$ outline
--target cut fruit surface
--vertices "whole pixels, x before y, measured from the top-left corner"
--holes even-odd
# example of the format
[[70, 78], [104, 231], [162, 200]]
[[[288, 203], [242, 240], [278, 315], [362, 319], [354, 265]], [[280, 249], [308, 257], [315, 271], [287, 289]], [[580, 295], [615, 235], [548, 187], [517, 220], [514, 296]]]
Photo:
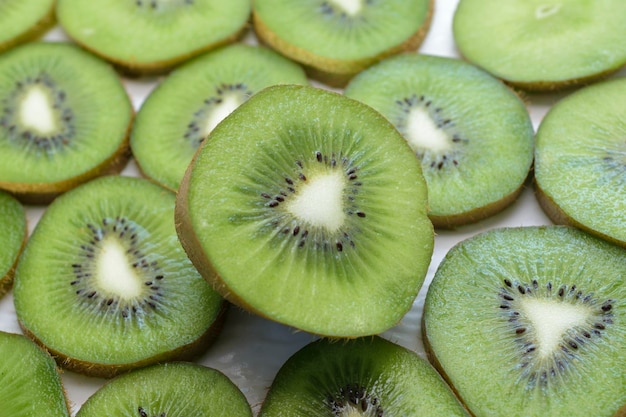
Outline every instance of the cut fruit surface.
[[251, 13], [251, 0], [140, 0], [136, 1], [118, 0], [59, 0], [56, 12], [61, 25], [70, 37], [82, 46], [129, 71], [139, 73], [152, 73], [164, 71], [195, 55], [235, 40], [244, 28]]
[[222, 373], [214, 369], [186, 362], [171, 362], [152, 366], [132, 371], [111, 380], [92, 395], [82, 406], [76, 417], [99, 417], [105, 415], [110, 417], [195, 416], [211, 416], [252, 417], [251, 409], [242, 392]]
[[480, 220], [496, 213], [514, 201], [521, 191], [532, 163], [534, 131], [527, 111], [522, 101], [508, 88], [492, 76], [472, 65], [456, 59], [408, 53], [387, 59], [367, 69], [351, 80], [344, 92], [347, 96], [365, 103], [380, 111], [402, 134], [420, 161], [428, 185], [429, 215], [436, 227], [451, 227]]
[[623, 115], [626, 111], [626, 79], [618, 78], [586, 87], [568, 96], [555, 104], [542, 121], [537, 132], [535, 154], [535, 181], [538, 199], [547, 215], [556, 223], [574, 225], [620, 245], [626, 247], [626, 122]]
[[17, 45], [28, 41], [41, 35], [51, 28], [55, 21], [54, 8], [55, 10], [55, 0], [4, 0], [0, 2], [0, 37], [0, 52], [7, 50]]
[[503, 2], [498, 0], [461, 0], [454, 16], [453, 28], [454, 38], [460, 51], [467, 59], [506, 81], [527, 89], [545, 90], [554, 89], [588, 81], [618, 69], [626, 63], [626, 27], [623, 23], [626, 19], [626, 2], [619, 0], [591, 1], [585, 0], [556, 1], [534, 0], [515, 0]]
[[26, 215], [24, 207], [16, 200], [12, 196], [0, 191], [0, 297], [6, 294], [12, 286], [15, 266], [20, 255], [27, 238], [28, 233]]
[[133, 109], [128, 96], [118, 76], [108, 64], [75, 46], [67, 43], [39, 42], [24, 45], [0, 55], [0, 152], [2, 159], [0, 166], [0, 187], [26, 201], [45, 202], [81, 183], [104, 173], [117, 172], [123, 168], [128, 158], [128, 133], [133, 115]]
[[621, 248], [572, 227], [546, 226], [495, 229], [462, 241], [449, 251], [436, 272], [426, 297], [423, 320], [424, 340], [432, 360], [446, 377], [468, 409], [476, 416], [506, 415], [523, 417], [556, 416], [614, 416], [626, 402], [626, 252]]
[[198, 147], [217, 124], [253, 94], [265, 87], [276, 84], [308, 84], [307, 79], [301, 67], [267, 48], [236, 44], [206, 54], [178, 68], [153, 91], [140, 108], [131, 135], [131, 148], [143, 174], [170, 189], [177, 190], [185, 171]]
[[460, 417], [468, 415], [444, 381], [428, 363], [409, 350], [379, 337], [369, 337], [340, 342], [321, 339], [309, 344], [291, 356], [281, 368], [275, 378], [259, 413], [259, 417], [311, 417], [326, 416], [357, 417], [402, 416], [406, 417], [437, 416]]
[[395, 325], [411, 306], [424, 279], [433, 249], [433, 230], [426, 213], [426, 187], [419, 163], [395, 128], [370, 107], [332, 92], [306, 86], [274, 86], [257, 93], [216, 127], [196, 155], [179, 190], [176, 208], [177, 229], [184, 247], [197, 268], [229, 300], [261, 315], [309, 332], [333, 336], [355, 336], [379, 333]]
[[344, 85], [350, 77], [384, 57], [404, 51], [417, 49], [428, 31], [434, 2], [427, 0], [395, 0], [383, 2], [375, 2], [360, 0], [347, 1], [293, 0], [256, 0], [253, 9], [253, 19], [255, 30], [261, 40], [288, 57], [307, 66], [312, 76], [332, 85]]
[[70, 413], [59, 373], [52, 357], [30, 340], [22, 335], [0, 331], [0, 391], [0, 404], [2, 404], [0, 415], [8, 417], [31, 417], [35, 415], [54, 417], [69, 417]]
[[222, 298], [210, 288], [188, 259], [177, 238], [173, 223], [175, 195], [144, 179], [116, 176], [110, 176], [93, 180], [58, 198], [48, 207], [29, 239], [17, 269], [14, 288], [14, 301], [18, 320], [25, 333], [50, 350], [64, 367], [87, 374], [107, 376], [161, 360], [190, 356], [204, 350], [217, 334], [223, 307]]

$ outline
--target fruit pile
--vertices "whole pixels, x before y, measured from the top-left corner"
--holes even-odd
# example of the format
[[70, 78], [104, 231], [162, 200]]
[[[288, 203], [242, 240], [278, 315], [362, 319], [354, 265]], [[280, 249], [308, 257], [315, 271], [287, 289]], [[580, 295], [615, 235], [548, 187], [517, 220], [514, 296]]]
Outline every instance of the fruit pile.
[[484, 0], [92, 0], [8, 0], [0, 3], [0, 340], [0, 415], [173, 417], [193, 415], [264, 416], [625, 416], [626, 410], [626, 82], [619, 74], [626, 61], [626, 1], [556, 3]]

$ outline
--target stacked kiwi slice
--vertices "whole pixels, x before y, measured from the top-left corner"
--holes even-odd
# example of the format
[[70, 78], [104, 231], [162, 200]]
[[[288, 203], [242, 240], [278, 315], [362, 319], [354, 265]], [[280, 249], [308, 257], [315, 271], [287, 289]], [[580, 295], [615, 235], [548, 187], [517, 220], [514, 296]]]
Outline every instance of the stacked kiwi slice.
[[89, 0], [58, 0], [56, 12], [60, 24], [69, 37], [85, 48], [112, 62], [128, 73], [144, 75], [164, 72], [195, 55], [236, 40], [244, 30], [251, 11], [251, 0]]
[[0, 392], [0, 415], [8, 417], [30, 417], [38, 415], [54, 417], [70, 417], [69, 405], [64, 392], [62, 381], [55, 362], [49, 354], [23, 335], [0, 331]]
[[528, 90], [553, 90], [593, 81], [617, 70], [626, 64], [626, 44], [623, 40], [626, 35], [626, 2], [619, 0], [592, 1], [584, 0], [554, 1], [534, 0], [460, 0], [454, 16], [453, 27], [454, 39], [462, 55], [470, 61], [512, 84]]
[[436, 227], [452, 227], [481, 220], [498, 212], [515, 200], [522, 190], [533, 160], [533, 127], [524, 103], [508, 88], [489, 74], [472, 65], [457, 59], [410, 53], [406, 53], [385, 60], [365, 70], [351, 80], [345, 90], [346, 95], [369, 105], [382, 113], [402, 134], [421, 163], [428, 187], [429, 216]]
[[535, 181], [538, 199], [544, 210], [555, 223], [574, 225], [620, 245], [626, 246], [626, 135], [626, 122], [623, 115], [626, 110], [626, 78], [618, 78], [586, 87], [568, 96], [555, 104], [542, 121], [537, 132], [535, 156]]
[[108, 377], [133, 368], [176, 358], [193, 358], [207, 347], [219, 332], [224, 305], [220, 296], [214, 292], [191, 264], [177, 238], [173, 223], [175, 195], [145, 179], [122, 176], [106, 176], [84, 184], [58, 198], [47, 208], [28, 241], [16, 271], [13, 297], [18, 321], [23, 331], [53, 353], [62, 366], [81, 373]]
[[332, 86], [344, 86], [351, 77], [383, 58], [403, 51], [418, 49], [428, 31], [434, 4], [433, 0], [393, 0], [389, 1], [353, 0], [255, 0], [253, 10], [253, 24], [259, 39], [293, 60], [306, 66], [310, 75]]
[[510, 416], [623, 416], [626, 400], [626, 332], [624, 327], [626, 291], [626, 250], [574, 228], [563, 226], [544, 226], [494, 229], [464, 240], [450, 250], [437, 269], [426, 298], [423, 319], [424, 338], [432, 359], [473, 414], [477, 416], [505, 415]]
[[27, 220], [25, 210], [21, 203], [7, 193], [0, 191], [0, 293], [0, 297], [6, 294], [12, 287], [14, 273], [17, 262], [28, 236]]
[[176, 207], [176, 225], [182, 243], [194, 264], [222, 295], [233, 303], [271, 319], [305, 331], [326, 336], [353, 337], [380, 333], [395, 325], [410, 308], [425, 278], [433, 248], [433, 229], [427, 215], [426, 185], [419, 163], [398, 131], [371, 107], [333, 92], [309, 86], [281, 85], [266, 88], [249, 99], [215, 128], [194, 158], [179, 189]]
[[307, 417], [326, 416], [330, 417], [355, 416], [373, 417], [394, 416], [414, 417], [425, 416], [469, 417], [467, 413], [438, 373], [424, 360], [411, 351], [380, 337], [366, 337], [338, 343], [324, 339], [320, 339], [305, 346], [290, 357], [276, 375], [259, 413], [259, 417]]
[[0, 55], [0, 153], [3, 157], [0, 167], [0, 188], [17, 196], [20, 200], [31, 203], [46, 203], [61, 193], [102, 174], [119, 172], [126, 164], [129, 154], [128, 133], [134, 112], [126, 91], [119, 77], [108, 64], [70, 43], [56, 42], [34, 42], [14, 48]]
[[50, 29], [55, 22], [55, 0], [4, 0], [0, 2], [0, 46], [0, 52], [7, 50], [15, 46], [29, 41], [42, 35]]
[[184, 173], [196, 150], [215, 126], [226, 116], [256, 92], [267, 86], [275, 84], [307, 84], [307, 79], [301, 67], [267, 48], [240, 44], [234, 44], [205, 54], [178, 68], [151, 93], [139, 110], [131, 135], [131, 148], [136, 161], [144, 175], [169, 189], [177, 190]]

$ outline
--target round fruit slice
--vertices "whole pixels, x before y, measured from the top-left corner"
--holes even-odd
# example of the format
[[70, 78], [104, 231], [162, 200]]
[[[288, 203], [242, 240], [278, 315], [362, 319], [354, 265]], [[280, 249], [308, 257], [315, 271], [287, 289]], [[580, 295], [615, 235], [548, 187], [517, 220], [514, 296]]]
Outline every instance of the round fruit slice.
[[24, 45], [0, 55], [0, 153], [2, 160], [0, 167], [0, 188], [15, 194], [20, 200], [39, 203], [48, 201], [81, 183], [104, 173], [121, 171], [128, 158], [128, 132], [133, 114], [131, 102], [119, 78], [109, 65], [75, 46], [64, 43], [37, 42]]
[[414, 50], [419, 47], [429, 29], [433, 8], [433, 0], [392, 0], [383, 2], [360, 0], [255, 0], [253, 8], [253, 22], [257, 35], [261, 40], [291, 59], [306, 65], [311, 76], [334, 86], [343, 86], [354, 75], [383, 58], [403, 51]]
[[244, 103], [214, 129], [197, 153], [181, 184], [176, 207], [176, 225], [182, 243], [193, 262], [218, 291], [234, 303], [276, 321], [316, 334], [351, 337], [379, 333], [395, 325], [410, 308], [423, 282], [433, 249], [433, 229], [426, 213], [426, 187], [419, 163], [395, 128], [371, 107], [338, 94], [308, 86], [281, 85], [266, 88]]
[[0, 297], [6, 294], [12, 286], [15, 267], [18, 259], [28, 236], [26, 214], [23, 206], [11, 196], [5, 193], [0, 191]]
[[64, 392], [61, 379], [53, 359], [37, 345], [22, 335], [0, 331], [0, 391], [0, 403], [2, 407], [0, 415], [14, 417], [30, 417], [38, 415], [53, 417], [69, 417], [70, 413], [68, 404]]
[[55, 0], [4, 0], [0, 2], [0, 29], [0, 52], [4, 51], [17, 45], [38, 37], [44, 34], [55, 22]]
[[191, 57], [237, 39], [245, 28], [251, 12], [251, 0], [89, 0], [58, 0], [57, 14], [60, 24], [70, 37], [80, 45], [132, 73], [145, 74], [163, 72]]
[[546, 213], [556, 223], [573, 225], [620, 245], [626, 247], [626, 178], [624, 174], [626, 167], [626, 124], [624, 120], [626, 109], [626, 79], [621, 78], [585, 87], [555, 104], [542, 121], [537, 131], [535, 157], [535, 176], [538, 200]]
[[529, 90], [551, 90], [588, 82], [619, 69], [626, 63], [626, 27], [623, 23], [626, 19], [626, 2], [619, 0], [589, 1], [585, 0], [556, 1], [535, 0], [461, 0], [454, 15], [453, 28], [454, 39], [462, 55], [470, 61], [510, 83]]
[[426, 296], [423, 319], [424, 339], [432, 358], [471, 412], [477, 416], [559, 417], [610, 416], [623, 415], [625, 408], [618, 412], [626, 403], [626, 385], [624, 381], [626, 366], [626, 254], [623, 249], [571, 227], [549, 226], [497, 229], [469, 238], [451, 249], [439, 266]]
[[370, 105], [387, 117], [402, 134], [420, 161], [428, 185], [429, 215], [436, 227], [451, 227], [481, 220], [496, 213], [514, 201], [521, 191], [532, 163], [534, 133], [528, 112], [520, 99], [498, 80], [476, 67], [456, 59], [414, 54], [404, 54], [384, 60], [364, 71], [353, 79], [346, 88], [345, 95]]
[[215, 125], [253, 94], [265, 87], [275, 84], [308, 84], [307, 79], [301, 67], [267, 48], [236, 44], [206, 54], [178, 68], [150, 94], [139, 111], [131, 135], [131, 148], [143, 174], [171, 190], [177, 190], [185, 171], [198, 147]]
[[191, 264], [177, 238], [173, 223], [175, 195], [144, 179], [118, 176], [109, 176], [90, 181], [56, 199], [43, 214], [28, 242], [17, 268], [14, 287], [14, 300], [18, 321], [24, 332], [53, 353], [63, 367], [90, 375], [110, 376], [123, 371], [158, 361], [181, 357], [190, 357], [204, 350], [217, 334], [223, 309], [222, 299], [212, 290]]
[[379, 337], [367, 337], [338, 343], [327, 339], [320, 339], [306, 346], [289, 358], [276, 375], [258, 417], [370, 416], [375, 417], [392, 415], [409, 417], [432, 416], [469, 416], [437, 372], [428, 363], [413, 352]]
[[132, 371], [114, 378], [93, 394], [82, 406], [76, 417], [99, 417], [104, 415], [114, 417], [206, 416], [252, 417], [251, 409], [242, 392], [222, 373], [214, 369], [190, 363], [175, 362], [155, 365]]

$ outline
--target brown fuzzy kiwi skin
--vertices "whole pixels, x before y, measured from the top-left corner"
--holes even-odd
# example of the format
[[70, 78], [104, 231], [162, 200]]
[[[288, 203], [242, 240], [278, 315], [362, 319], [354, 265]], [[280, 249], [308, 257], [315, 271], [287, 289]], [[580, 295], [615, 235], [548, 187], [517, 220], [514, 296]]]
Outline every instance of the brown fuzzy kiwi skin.
[[0, 41], [0, 53], [19, 45], [39, 38], [43, 35], [56, 24], [56, 16], [55, 12], [56, 6], [54, 1], [50, 8], [44, 16], [33, 26], [27, 31], [14, 38], [8, 40], [2, 43]]
[[4, 276], [5, 277], [0, 277], [0, 298], [10, 291], [13, 285], [14, 277], [16, 268], [21, 254], [25, 246], [28, 239], [29, 233], [27, 220], [25, 211], [24, 213], [24, 218], [25, 226], [24, 235], [19, 249], [13, 264]]
[[71, 178], [60, 181], [48, 183], [26, 183], [6, 182], [0, 181], [0, 189], [4, 190], [12, 195], [23, 204], [36, 205], [49, 204], [59, 195], [74, 188], [83, 183], [100, 176], [111, 175], [117, 175], [125, 168], [131, 156], [130, 142], [129, 137], [135, 114], [134, 110], [131, 110], [129, 123], [123, 140], [113, 154], [96, 166], [91, 169]]
[[223, 301], [216, 318], [210, 327], [198, 338], [193, 342], [155, 356], [149, 357], [137, 362], [116, 364], [107, 364], [93, 363], [70, 357], [46, 345], [35, 335], [31, 332], [20, 322], [18, 322], [23, 333], [50, 354], [61, 368], [77, 373], [88, 376], [108, 379], [129, 371], [135, 369], [158, 363], [174, 361], [174, 360], [187, 361], [193, 361], [205, 352], [216, 340], [222, 329], [228, 309], [228, 304]]
[[375, 56], [349, 61], [320, 56], [298, 47], [283, 39], [270, 30], [253, 8], [252, 19], [254, 29], [260, 42], [265, 44], [288, 58], [301, 64], [309, 77], [335, 88], [343, 88], [356, 74], [382, 60], [396, 54], [417, 50], [428, 33], [432, 20], [435, 4], [434, 0], [430, 0], [427, 15], [419, 29], [403, 42], [388, 49]]
[[539, 185], [535, 180], [535, 195], [540, 207], [551, 221], [556, 224], [571, 226], [579, 229], [619, 246], [626, 248], [626, 241], [619, 240], [614, 237], [604, 234], [585, 225], [580, 223], [570, 216], [558, 206], [555, 202]]

